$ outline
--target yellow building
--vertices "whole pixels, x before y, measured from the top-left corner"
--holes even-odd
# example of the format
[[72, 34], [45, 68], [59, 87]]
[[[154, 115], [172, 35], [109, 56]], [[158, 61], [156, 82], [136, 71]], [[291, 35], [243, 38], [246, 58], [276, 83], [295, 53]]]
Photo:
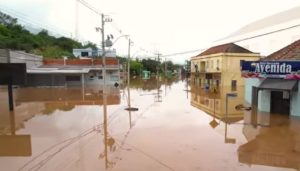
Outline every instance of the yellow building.
[[196, 56], [191, 58], [191, 75], [192, 97], [191, 104], [196, 107], [200, 108], [202, 110], [219, 118], [224, 118], [226, 113], [226, 95], [229, 93], [236, 93], [238, 97], [230, 98], [228, 101], [228, 117], [239, 117], [243, 115], [243, 112], [235, 110], [235, 106], [239, 104], [243, 104], [244, 100], [244, 78], [241, 77], [240, 64], [240, 60], [250, 61], [259, 60], [260, 56], [258, 53], [254, 53], [244, 48], [232, 43], [216, 46], [209, 49]]

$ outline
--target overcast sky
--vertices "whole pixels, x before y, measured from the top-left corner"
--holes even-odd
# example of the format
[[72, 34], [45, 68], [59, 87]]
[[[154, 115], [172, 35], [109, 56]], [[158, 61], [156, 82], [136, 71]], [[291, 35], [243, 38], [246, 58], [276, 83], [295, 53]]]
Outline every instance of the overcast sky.
[[[113, 19], [114, 23], [106, 23], [105, 30], [107, 34], [113, 34], [115, 38], [121, 35], [116, 28], [120, 29], [123, 34], [129, 34], [134, 42], [131, 52], [133, 56], [142, 56], [146, 55], [153, 56], [151, 53], [158, 51], [164, 55], [173, 53], [205, 48], [212, 42], [226, 36], [251, 22], [287, 9], [295, 7], [300, 5], [300, 1], [294, 0], [190, 0], [84, 0], [95, 8], [108, 15]], [[43, 27], [51, 31], [75, 38], [76, 18], [76, 4], [77, 0], [0, 0], [0, 10], [18, 18], [20, 21], [30, 24], [34, 27]], [[100, 45], [101, 34], [95, 31], [95, 27], [100, 26], [101, 17], [79, 3], [77, 13], [79, 40], [84, 41], [91, 41]], [[126, 55], [128, 46], [127, 40], [121, 37], [113, 47], [116, 48], [119, 55]], [[189, 59], [193, 54], [188, 54], [184, 55], [167, 57], [177, 63], [182, 63], [185, 59]]]

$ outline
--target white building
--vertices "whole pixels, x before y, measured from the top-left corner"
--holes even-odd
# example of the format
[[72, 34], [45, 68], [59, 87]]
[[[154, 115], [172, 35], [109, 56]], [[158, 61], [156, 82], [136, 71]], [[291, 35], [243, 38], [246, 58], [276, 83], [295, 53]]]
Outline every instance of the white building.
[[[93, 50], [92, 48], [87, 48], [85, 49], [73, 49], [73, 55], [76, 57], [91, 57], [102, 56], [102, 49]], [[113, 50], [106, 50], [105, 56], [108, 57], [116, 57], [116, 49], [111, 49]]]
[[238, 30], [224, 39], [214, 42], [217, 44], [223, 44], [233, 42], [253, 52], [259, 52], [263, 56], [267, 56], [276, 51], [287, 45], [292, 43], [300, 38], [300, 6], [276, 14], [262, 19], [249, 24]]

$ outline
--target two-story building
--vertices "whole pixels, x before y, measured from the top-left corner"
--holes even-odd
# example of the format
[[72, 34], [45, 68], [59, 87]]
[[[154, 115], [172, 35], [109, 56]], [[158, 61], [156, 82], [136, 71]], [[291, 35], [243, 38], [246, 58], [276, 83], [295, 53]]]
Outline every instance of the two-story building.
[[[224, 118], [226, 113], [226, 105], [228, 108], [227, 112], [229, 117], [236, 117], [241, 116], [244, 114], [240, 111], [235, 110], [235, 106], [239, 104], [243, 103], [244, 95], [244, 86], [245, 84], [243, 78], [241, 77], [240, 64], [240, 60], [247, 60], [251, 61], [255, 60], [259, 60], [260, 56], [258, 53], [254, 53], [244, 48], [232, 43], [212, 47], [210, 48], [200, 54], [196, 56], [191, 58], [191, 74], [192, 91], [197, 92], [195, 93], [191, 94], [198, 97], [192, 97], [192, 105], [201, 109], [210, 114], [214, 114], [215, 116], [220, 118]], [[227, 105], [226, 96], [227, 94], [234, 92], [238, 96], [230, 100]]]

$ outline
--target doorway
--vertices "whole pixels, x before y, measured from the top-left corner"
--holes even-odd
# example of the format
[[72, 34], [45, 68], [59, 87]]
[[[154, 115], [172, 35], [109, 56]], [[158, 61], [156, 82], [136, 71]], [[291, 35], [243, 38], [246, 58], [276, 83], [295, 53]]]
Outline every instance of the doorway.
[[286, 92], [280, 91], [271, 91], [271, 101], [270, 112], [273, 114], [289, 115], [290, 113], [290, 93], [285, 91]]

